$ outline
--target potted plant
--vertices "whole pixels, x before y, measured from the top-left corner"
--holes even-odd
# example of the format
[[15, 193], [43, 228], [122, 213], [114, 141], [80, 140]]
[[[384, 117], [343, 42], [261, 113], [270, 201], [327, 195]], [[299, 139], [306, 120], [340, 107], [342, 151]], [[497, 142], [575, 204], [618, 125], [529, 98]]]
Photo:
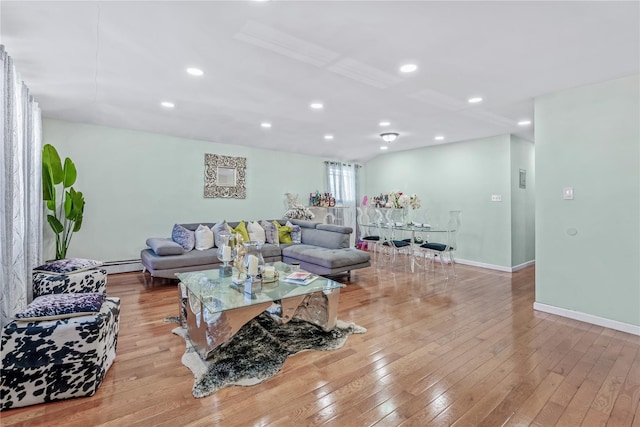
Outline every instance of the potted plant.
[[72, 187], [76, 181], [77, 173], [74, 163], [66, 157], [63, 165], [57, 151], [52, 145], [47, 144], [43, 147], [42, 160], [42, 171], [43, 199], [46, 203], [47, 209], [52, 212], [47, 215], [47, 220], [56, 237], [56, 254], [55, 259], [64, 259], [66, 255], [73, 233], [79, 231], [82, 225], [84, 207], [85, 203], [82, 192], [77, 191]]

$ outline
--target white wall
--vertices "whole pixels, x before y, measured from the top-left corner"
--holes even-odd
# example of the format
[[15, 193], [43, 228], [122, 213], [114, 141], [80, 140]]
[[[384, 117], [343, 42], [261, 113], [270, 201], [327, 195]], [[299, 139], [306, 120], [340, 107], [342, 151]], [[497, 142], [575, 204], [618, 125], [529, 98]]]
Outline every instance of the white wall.
[[[550, 306], [632, 325], [640, 325], [640, 98], [639, 76], [628, 77], [560, 92], [539, 98], [535, 101], [536, 134], [536, 302]], [[575, 200], [563, 200], [563, 187], [573, 187]]]
[[[499, 136], [381, 155], [375, 159], [366, 163], [366, 177], [365, 192], [369, 197], [394, 190], [417, 194], [421, 198], [423, 208], [427, 209], [432, 225], [446, 225], [449, 210], [461, 210], [462, 226], [458, 236], [458, 250], [455, 256], [459, 259], [510, 269], [512, 265], [511, 256], [511, 157], [510, 153], [511, 139], [510, 135]], [[491, 202], [492, 194], [502, 195], [502, 202]]]
[[[151, 236], [169, 237], [174, 223], [281, 218], [285, 208], [285, 192], [299, 193], [301, 202], [306, 204], [309, 192], [326, 188], [324, 159], [294, 154], [134, 131], [45, 119], [43, 125], [43, 142], [55, 145], [62, 158], [70, 156], [79, 171], [75, 188], [84, 193], [86, 204], [82, 229], [73, 236], [68, 256], [113, 261], [139, 259], [140, 250], [146, 247], [145, 240]], [[247, 158], [247, 199], [212, 199], [203, 197], [204, 181], [204, 153], [210, 153]], [[53, 259], [55, 252], [53, 236], [47, 224], [45, 228], [45, 259]]]

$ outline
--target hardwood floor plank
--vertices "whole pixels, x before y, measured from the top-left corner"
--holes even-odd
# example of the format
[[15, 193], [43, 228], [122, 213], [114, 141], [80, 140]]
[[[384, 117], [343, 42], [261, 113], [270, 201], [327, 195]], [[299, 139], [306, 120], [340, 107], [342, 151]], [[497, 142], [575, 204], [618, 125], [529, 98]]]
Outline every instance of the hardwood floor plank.
[[[633, 421], [634, 415], [640, 419], [640, 349], [629, 370], [629, 372], [623, 384], [610, 417], [606, 426], [629, 426]], [[630, 340], [626, 342], [630, 345]], [[631, 347], [635, 347], [634, 343]]]
[[122, 298], [117, 359], [94, 396], [13, 409], [0, 413], [1, 426], [244, 426], [369, 426], [532, 425], [536, 426], [581, 425], [640, 426], [640, 337], [533, 310], [535, 273], [533, 266], [511, 274], [461, 265], [457, 266], [458, 276], [445, 281], [439, 268], [412, 274], [403, 259], [392, 270], [374, 266], [353, 272], [340, 297], [338, 318], [367, 327], [368, 333], [350, 336], [343, 348], [329, 352], [309, 351], [288, 358], [278, 375], [252, 387], [228, 387], [200, 400], [192, 397], [193, 375], [181, 362], [185, 341], [171, 332], [178, 324], [165, 322], [165, 318], [178, 316], [178, 295], [175, 281], [153, 280], [139, 273], [114, 274], [108, 276], [108, 294]]

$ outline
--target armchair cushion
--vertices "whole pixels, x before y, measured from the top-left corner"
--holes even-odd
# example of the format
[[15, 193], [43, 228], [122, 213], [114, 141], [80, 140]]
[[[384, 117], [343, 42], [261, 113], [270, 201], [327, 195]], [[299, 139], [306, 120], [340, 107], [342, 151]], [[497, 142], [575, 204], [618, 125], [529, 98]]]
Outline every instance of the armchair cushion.
[[447, 249], [447, 245], [439, 243], [425, 243], [420, 246], [421, 248], [433, 250], [442, 252], [446, 250]]
[[59, 275], [75, 273], [95, 268], [104, 264], [100, 261], [78, 258], [67, 258], [69, 259], [64, 259], [48, 262], [34, 269], [33, 271], [42, 273]]
[[23, 312], [17, 313], [14, 318], [18, 321], [33, 321], [54, 320], [87, 315], [99, 312], [105, 298], [105, 293], [64, 293], [60, 294], [51, 294], [39, 296], [32, 301]]

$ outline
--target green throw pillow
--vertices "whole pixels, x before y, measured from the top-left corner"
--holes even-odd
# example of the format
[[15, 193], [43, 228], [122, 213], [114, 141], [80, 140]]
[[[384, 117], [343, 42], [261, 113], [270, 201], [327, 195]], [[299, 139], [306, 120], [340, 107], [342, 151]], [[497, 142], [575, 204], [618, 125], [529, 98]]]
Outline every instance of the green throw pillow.
[[277, 221], [273, 221], [273, 222], [277, 229], [278, 230], [279, 242], [283, 244], [293, 244], [293, 239], [292, 241], [291, 235], [292, 227], [280, 225]]
[[246, 242], [250, 241], [249, 235], [245, 224], [243, 220], [234, 228], [230, 226], [229, 226], [231, 233], [235, 234], [236, 233], [240, 234], [244, 242]]

